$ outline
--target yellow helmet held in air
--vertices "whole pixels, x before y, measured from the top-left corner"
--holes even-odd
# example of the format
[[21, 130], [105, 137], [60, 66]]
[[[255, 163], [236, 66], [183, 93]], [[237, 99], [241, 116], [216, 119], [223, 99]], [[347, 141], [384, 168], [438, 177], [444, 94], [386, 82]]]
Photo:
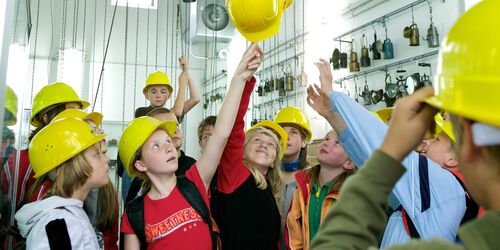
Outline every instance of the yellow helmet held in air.
[[149, 116], [142, 116], [131, 121], [129, 125], [126, 127], [121, 136], [118, 149], [119, 151], [120, 158], [128, 175], [132, 177], [137, 176], [137, 171], [133, 165], [134, 156], [139, 148], [143, 145], [153, 132], [158, 129], [162, 129], [166, 131], [169, 136], [172, 137], [176, 130], [177, 125], [175, 121], [161, 121]]
[[253, 42], [264, 40], [271, 37], [276, 34], [279, 30], [282, 15], [287, 7], [289, 7], [293, 2], [293, 0], [226, 0], [226, 6], [230, 19], [236, 28], [248, 41]]
[[278, 138], [280, 141], [281, 150], [280, 155], [280, 159], [282, 159], [284, 155], [287, 146], [288, 140], [288, 134], [280, 125], [273, 121], [268, 120], [264, 120], [256, 124], [247, 130], [246, 133], [247, 134], [254, 129], [258, 127], [263, 127], [269, 129], [274, 133], [275, 133]]
[[13, 90], [8, 86], [6, 86], [5, 107], [5, 111], [9, 111], [11, 115], [10, 115], [8, 120], [4, 121], [5, 125], [10, 126], [15, 125], [17, 121], [17, 105], [18, 99], [17, 101], [17, 96]]
[[[495, 126], [500, 127], [500, 102], [497, 97], [500, 92], [500, 71], [496, 62], [500, 61], [500, 32], [490, 32], [498, 29], [498, 12], [500, 8], [500, 0], [483, 0], [461, 16], [451, 29], [441, 45], [437, 69], [437, 78], [434, 85], [435, 96], [427, 99], [426, 102], [435, 107], [472, 120]], [[487, 38], [481, 39], [485, 34], [489, 34]]]
[[29, 145], [29, 158], [36, 178], [38, 178], [75, 156], [104, 138], [106, 134], [97, 135], [93, 133], [91, 127], [87, 123], [80, 119], [70, 118], [66, 118], [52, 122], [41, 130], [34, 136]]
[[32, 111], [30, 119], [30, 124], [36, 127], [40, 126], [40, 122], [35, 118], [40, 112], [54, 105], [59, 104], [73, 102], [79, 102], [83, 109], [87, 108], [91, 104], [86, 101], [81, 99], [73, 89], [72, 87], [65, 83], [60, 82], [56, 82], [51, 84], [45, 85], [35, 96], [33, 100], [32, 107]]
[[305, 133], [307, 142], [308, 141], [310, 141], [312, 137], [312, 133], [310, 129], [310, 123], [308, 118], [303, 111], [295, 107], [285, 107], [278, 112], [274, 120], [277, 123], [282, 126], [286, 126], [284, 125], [289, 124], [295, 125], [303, 129]]
[[76, 109], [66, 109], [53, 118], [52, 122], [60, 119], [69, 118], [75, 118], [83, 120], [89, 120], [93, 122], [96, 126], [100, 125], [103, 119], [103, 115], [102, 114], [98, 112], [94, 112], [88, 113], [82, 110]]
[[173, 91], [173, 89], [171, 85], [170, 80], [168, 75], [161, 71], [157, 71], [148, 75], [147, 79], [146, 80], [143, 90], [144, 95], [147, 91], [148, 87], [158, 85], [163, 85], [167, 87], [171, 94]]

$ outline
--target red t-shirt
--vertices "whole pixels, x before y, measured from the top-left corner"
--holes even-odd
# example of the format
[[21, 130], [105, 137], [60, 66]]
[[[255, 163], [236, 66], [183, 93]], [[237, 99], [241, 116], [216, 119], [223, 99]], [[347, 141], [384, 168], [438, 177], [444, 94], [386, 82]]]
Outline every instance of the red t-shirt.
[[[204, 223], [201, 217], [182, 195], [176, 186], [167, 197], [157, 200], [152, 200], [147, 194], [144, 198], [145, 231], [147, 244], [147, 249], [212, 249], [212, 244], [211, 237], [208, 225]], [[209, 206], [209, 196], [198, 172], [195, 163], [186, 173], [186, 177], [195, 184], [201, 195], [208, 208]], [[124, 213], [121, 226], [121, 232], [128, 234], [135, 234], [128, 220], [127, 213]]]

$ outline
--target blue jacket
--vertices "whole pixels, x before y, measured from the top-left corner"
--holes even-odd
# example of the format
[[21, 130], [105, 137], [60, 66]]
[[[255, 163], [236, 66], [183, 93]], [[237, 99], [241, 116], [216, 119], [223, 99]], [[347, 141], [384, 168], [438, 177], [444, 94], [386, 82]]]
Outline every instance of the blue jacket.
[[[466, 209], [465, 202], [465, 193], [462, 187], [451, 173], [429, 159], [428, 164], [428, 174], [423, 174], [419, 169], [419, 153], [413, 152], [401, 163], [407, 170], [397, 183], [392, 191], [389, 203], [392, 209], [397, 209], [400, 205], [404, 207], [422, 238], [427, 239], [438, 237], [452, 241], [456, 239], [459, 226]], [[351, 98], [342, 93], [333, 92], [330, 98], [330, 103], [335, 111], [339, 113], [347, 127], [339, 137], [344, 149], [356, 166], [362, 166], [375, 149], [379, 148], [386, 134], [387, 126]], [[381, 243], [381, 248], [400, 243], [408, 242], [410, 238], [404, 227], [401, 211], [396, 211], [389, 218]], [[424, 183], [427, 178], [429, 185], [421, 185]], [[382, 172], [380, 178], [385, 177]]]

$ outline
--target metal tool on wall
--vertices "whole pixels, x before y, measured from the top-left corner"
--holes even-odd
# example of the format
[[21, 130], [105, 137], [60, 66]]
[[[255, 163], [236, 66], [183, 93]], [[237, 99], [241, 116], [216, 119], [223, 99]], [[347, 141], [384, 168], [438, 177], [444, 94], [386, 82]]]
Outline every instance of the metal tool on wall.
[[345, 51], [345, 49], [343, 53], [341, 47], [340, 62], [340, 68], [342, 68], [344, 69], [348, 68], [348, 55]]
[[383, 45], [381, 41], [377, 39], [377, 34], [374, 26], [372, 23], [372, 26], [374, 30], [374, 41], [371, 46], [370, 49], [372, 52], [372, 58], [373, 60], [377, 60], [381, 59], [381, 52], [383, 52]]
[[290, 61], [287, 65], [287, 70], [285, 74], [285, 86], [284, 86], [286, 91], [293, 91], [294, 89], [294, 84], [295, 80], [293, 75], [292, 67], [290, 63]]
[[341, 54], [339, 48], [335, 48], [330, 59], [330, 63], [332, 64], [334, 70], [340, 69], [340, 60]]
[[417, 25], [414, 20], [414, 18], [413, 7], [411, 8], [412, 18], [412, 22], [410, 26], [405, 27], [403, 31], [403, 35], [404, 37], [409, 39], [410, 43], [408, 44], [411, 46], [419, 46], [419, 41], [420, 39], [419, 34], [419, 30]]
[[398, 86], [394, 83], [392, 82], [392, 78], [390, 74], [386, 70], [385, 83], [385, 87], [384, 100], [386, 104], [386, 107], [391, 107], [393, 106], [396, 99], [398, 88]]
[[364, 78], [365, 82], [363, 91], [362, 92], [360, 96], [361, 97], [363, 98], [363, 102], [366, 107], [366, 105], [370, 105], [372, 104], [371, 97], [371, 93], [369, 89], [369, 87], [367, 83], [367, 77], [365, 73]]
[[408, 95], [407, 86], [406, 87], [406, 82], [407, 76], [406, 78], [405, 74], [407, 71], [403, 69], [399, 69], [395, 72], [398, 74], [396, 78], [397, 82], [397, 98], [401, 98]]
[[393, 45], [391, 41], [388, 37], [387, 26], [384, 20], [385, 39], [383, 43], [384, 60], [385, 59], [393, 59], [394, 57]]
[[432, 76], [432, 71], [431, 64], [429, 63], [419, 63], [418, 66], [421, 67], [428, 67], [429, 69], [429, 75], [424, 74], [421, 78], [420, 82], [421, 82], [422, 87], [431, 87], [432, 85], [432, 81], [430, 79], [431, 74]]
[[360, 70], [360, 66], [358, 61], [358, 57], [357, 54], [354, 49], [354, 43], [355, 45], [354, 37], [351, 42], [350, 62], [349, 65], [349, 72], [356, 72]]
[[368, 45], [368, 40], [365, 34], [366, 33], [363, 33], [360, 41], [361, 47], [361, 48], [360, 67], [369, 67], [370, 65], [370, 61]]
[[427, 42], [429, 48], [432, 48], [439, 47], [440, 42], [439, 35], [439, 34], [436, 27], [433, 22], [432, 9], [431, 3], [430, 0], [427, 0], [429, 7], [430, 25], [427, 31], [427, 34], [426, 39], [424, 38]]
[[281, 77], [279, 79], [278, 94], [281, 98], [282, 97], [286, 96], [285, 87], [285, 76], [286, 76], [284, 63], [282, 63], [281, 66]]
[[[305, 59], [302, 59], [300, 73], [298, 77], [299, 81], [299, 86], [302, 87], [306, 87], [307, 85], [307, 75], [304, 68], [304, 64], [303, 60]], [[304, 57], [302, 54], [302, 58]]]

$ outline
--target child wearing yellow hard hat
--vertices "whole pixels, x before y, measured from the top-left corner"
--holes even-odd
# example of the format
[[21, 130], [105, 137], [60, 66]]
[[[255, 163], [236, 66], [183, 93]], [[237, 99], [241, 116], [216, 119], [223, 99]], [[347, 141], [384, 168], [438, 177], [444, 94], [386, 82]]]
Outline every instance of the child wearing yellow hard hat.
[[20, 233], [26, 240], [26, 249], [46, 249], [53, 248], [82, 249], [87, 248], [98, 249], [99, 246], [95, 232], [83, 208], [83, 202], [92, 189], [101, 187], [109, 183], [108, 168], [109, 158], [102, 153], [100, 141], [106, 136], [94, 134], [90, 126], [84, 120], [72, 118], [65, 118], [51, 123], [38, 132], [33, 138], [30, 144], [29, 151], [31, 162], [36, 178], [52, 172], [54, 176], [54, 183], [42, 200], [24, 205], [15, 216]]

